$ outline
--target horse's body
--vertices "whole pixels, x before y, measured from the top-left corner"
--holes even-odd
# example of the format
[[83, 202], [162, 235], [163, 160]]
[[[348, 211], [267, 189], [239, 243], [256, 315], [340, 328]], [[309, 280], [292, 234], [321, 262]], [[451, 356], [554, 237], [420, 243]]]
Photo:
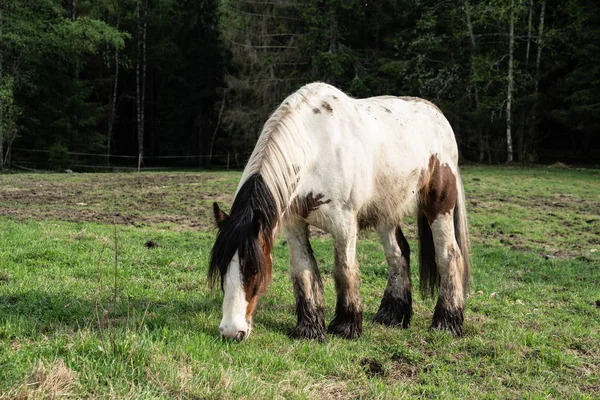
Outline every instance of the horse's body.
[[294, 337], [324, 339], [323, 287], [308, 238], [308, 223], [332, 234], [335, 246], [335, 264], [333, 270], [337, 294], [336, 316], [329, 326], [329, 332], [352, 338], [362, 334], [362, 308], [358, 291], [359, 278], [355, 252], [358, 229], [374, 226], [382, 242], [390, 269], [388, 284], [375, 322], [407, 327], [412, 314], [412, 290], [409, 271], [409, 248], [400, 228], [403, 217], [410, 213], [419, 215], [421, 289], [431, 293], [439, 283], [439, 297], [432, 326], [461, 334], [465, 293], [468, 283], [468, 238], [463, 190], [457, 165], [458, 153], [452, 129], [442, 113], [431, 103], [417, 98], [379, 97], [354, 100], [330, 85], [315, 83], [306, 86], [286, 99], [267, 122], [242, 177], [229, 218], [215, 206], [215, 214], [221, 230], [214, 247], [209, 274], [214, 280], [220, 274], [225, 295], [221, 331], [223, 336], [243, 338], [249, 334], [252, 315], [259, 295], [265, 290], [270, 278], [273, 235], [280, 226], [285, 231], [290, 251], [290, 269], [296, 300], [298, 324], [291, 333]]

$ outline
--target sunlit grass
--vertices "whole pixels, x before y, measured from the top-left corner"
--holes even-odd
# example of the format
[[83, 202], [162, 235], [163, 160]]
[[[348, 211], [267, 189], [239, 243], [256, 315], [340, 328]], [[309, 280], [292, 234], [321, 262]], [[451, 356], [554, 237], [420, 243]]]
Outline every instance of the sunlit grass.
[[[570, 397], [597, 398], [600, 394], [600, 273], [598, 253], [600, 249], [600, 171], [468, 167], [463, 169], [471, 222], [474, 284], [466, 307], [465, 336], [457, 339], [448, 334], [428, 330], [435, 301], [414, 295], [415, 316], [408, 331], [372, 325], [388, 277], [384, 256], [374, 234], [362, 233], [358, 251], [362, 277], [361, 293], [365, 309], [364, 337], [353, 342], [329, 336], [326, 343], [290, 340], [286, 334], [295, 324], [293, 293], [287, 271], [287, 248], [283, 239], [276, 242], [273, 282], [258, 307], [253, 333], [247, 342], [237, 343], [217, 339], [222, 294], [208, 291], [204, 274], [215, 231], [210, 228], [210, 212], [196, 214], [198, 226], [178, 226], [176, 221], [153, 219], [161, 215], [190, 215], [184, 204], [207, 207], [214, 198], [226, 204], [240, 173], [181, 174], [142, 174], [141, 194], [132, 201], [117, 194], [136, 188], [118, 189], [118, 175], [45, 175], [0, 176], [0, 206], [29, 213], [0, 217], [0, 396], [123, 398], [273, 398], [432, 397], [475, 398]], [[115, 291], [115, 227], [107, 222], [69, 221], [64, 212], [35, 214], [49, 207], [30, 193], [27, 204], [1, 195], [3, 191], [40, 185], [59, 185], [66, 191], [86, 186], [86, 198], [67, 196], [62, 210], [76, 210], [76, 202], [89, 204], [93, 211], [109, 210], [134, 218], [144, 208], [145, 224], [117, 225], [116, 296]], [[314, 253], [324, 276], [327, 322], [333, 317], [335, 294], [330, 272], [334, 261], [330, 237], [313, 238]], [[413, 286], [418, 287], [415, 234], [413, 228], [405, 228], [413, 253]], [[142, 204], [149, 193], [164, 193], [150, 206]], [[200, 189], [189, 182], [209, 182]], [[152, 239], [159, 247], [144, 246]], [[111, 202], [119, 198], [120, 209]]]

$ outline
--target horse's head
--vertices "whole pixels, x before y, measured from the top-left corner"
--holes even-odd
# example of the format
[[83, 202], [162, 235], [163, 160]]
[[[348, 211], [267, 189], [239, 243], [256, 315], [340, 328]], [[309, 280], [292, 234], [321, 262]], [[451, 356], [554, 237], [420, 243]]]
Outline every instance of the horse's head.
[[266, 289], [270, 280], [272, 268], [272, 258], [273, 236], [272, 229], [265, 229], [270, 225], [266, 219], [265, 214], [256, 209], [251, 212], [233, 213], [231, 217], [224, 213], [215, 202], [213, 208], [215, 220], [219, 231], [211, 253], [211, 258], [208, 275], [209, 281], [213, 287], [220, 277], [221, 287], [224, 293], [223, 310], [223, 316], [220, 327], [221, 337], [241, 340], [247, 338], [251, 331], [251, 322], [259, 297]]

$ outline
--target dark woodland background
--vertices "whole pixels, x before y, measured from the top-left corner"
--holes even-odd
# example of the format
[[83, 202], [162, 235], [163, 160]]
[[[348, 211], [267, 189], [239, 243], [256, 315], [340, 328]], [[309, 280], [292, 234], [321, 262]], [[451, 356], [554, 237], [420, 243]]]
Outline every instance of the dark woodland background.
[[598, 164], [600, 154], [600, 4], [594, 0], [473, 0], [451, 1], [411, 0], [324, 0], [320, 1], [250, 0], [0, 0], [0, 168], [81, 169], [120, 167], [152, 167], [243, 166], [267, 117], [286, 96], [304, 84], [317, 80], [332, 83], [356, 98], [386, 94], [423, 97], [439, 105], [455, 128], [463, 162], [496, 163], [551, 163]]

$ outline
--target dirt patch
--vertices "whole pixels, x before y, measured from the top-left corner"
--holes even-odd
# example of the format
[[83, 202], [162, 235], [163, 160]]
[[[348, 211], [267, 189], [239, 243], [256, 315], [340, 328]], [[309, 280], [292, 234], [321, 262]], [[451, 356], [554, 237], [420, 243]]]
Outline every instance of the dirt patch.
[[418, 370], [416, 366], [411, 360], [407, 358], [400, 354], [394, 354], [391, 359], [392, 364], [389, 370], [389, 378], [394, 381], [399, 380], [413, 380], [417, 378], [418, 374]]
[[23, 175], [5, 176], [0, 179], [0, 215], [13, 217], [19, 220], [55, 220], [108, 223], [139, 226], [165, 224], [193, 230], [208, 229], [213, 227], [211, 208], [212, 202], [216, 201], [229, 206], [238, 182], [235, 176], [212, 173], [200, 173], [152, 174], [92, 174], [58, 175]]
[[[558, 194], [548, 197], [522, 194], [511, 197], [503, 197], [488, 193], [472, 193], [470, 197], [469, 212], [478, 216], [471, 218], [477, 222], [472, 223], [472, 239], [476, 243], [499, 243], [512, 250], [537, 253], [546, 259], [575, 259], [583, 257], [591, 260], [595, 259], [593, 246], [597, 246], [597, 242], [600, 229], [593, 214], [600, 214], [600, 202], [593, 198], [582, 198], [567, 194]], [[535, 236], [530, 234], [530, 230], [535, 230]], [[539, 237], [543, 231], [544, 238]], [[477, 221], [487, 221], [478, 224]]]
[[599, 395], [600, 395], [600, 385], [586, 385], [582, 387], [582, 392], [585, 393], [591, 394], [596, 396]]
[[159, 247], [159, 246], [155, 241], [151, 240], [150, 240], [145, 243], [145, 247], [150, 248], [148, 249], [155, 248]]
[[379, 377], [384, 375], [384, 370], [382, 364], [378, 361], [374, 359], [367, 358], [363, 358], [360, 362], [360, 364], [366, 372], [367, 376], [372, 377]]
[[358, 395], [352, 395], [348, 390], [347, 385], [347, 381], [331, 378], [324, 378], [317, 383], [307, 388], [311, 394], [310, 398], [321, 399], [327, 399], [338, 400], [356, 398], [362, 397]]

